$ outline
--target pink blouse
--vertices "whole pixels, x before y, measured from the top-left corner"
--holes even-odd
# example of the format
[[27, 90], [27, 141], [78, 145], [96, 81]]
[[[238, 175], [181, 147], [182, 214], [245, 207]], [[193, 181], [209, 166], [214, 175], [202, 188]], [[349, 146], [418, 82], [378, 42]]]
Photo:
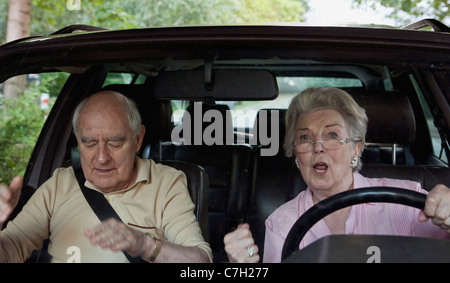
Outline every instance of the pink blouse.
[[[399, 204], [385, 203], [366, 203], [364, 204], [354, 205], [345, 224], [345, 234], [391, 235], [406, 236], [412, 236], [434, 238], [450, 238], [450, 234], [446, 231], [433, 224], [430, 220], [426, 222], [420, 222], [418, 219], [419, 209]], [[298, 218], [313, 205], [312, 191], [308, 188], [296, 197], [278, 208], [269, 216], [265, 223], [266, 227], [263, 262], [280, 262], [283, 245], [286, 237], [290, 229]], [[427, 194], [417, 182], [384, 178], [366, 178], [358, 173], [354, 173], [354, 189], [358, 188], [380, 186], [386, 186], [404, 188]], [[300, 249], [325, 236], [332, 234], [324, 220], [322, 219], [313, 226], [305, 235], [299, 246]]]

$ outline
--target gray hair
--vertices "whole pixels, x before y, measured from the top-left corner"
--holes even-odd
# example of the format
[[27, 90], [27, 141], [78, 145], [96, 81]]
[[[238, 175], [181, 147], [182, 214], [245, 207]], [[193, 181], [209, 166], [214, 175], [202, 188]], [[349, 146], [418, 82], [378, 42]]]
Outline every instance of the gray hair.
[[283, 146], [287, 157], [291, 157], [293, 153], [292, 145], [294, 141], [296, 128], [298, 119], [301, 113], [310, 113], [319, 110], [335, 110], [342, 114], [347, 125], [351, 136], [354, 140], [358, 140], [362, 142], [362, 149], [358, 157], [358, 165], [352, 170], [358, 171], [362, 168], [361, 154], [364, 149], [368, 119], [365, 110], [357, 104], [355, 100], [345, 91], [337, 88], [329, 87], [312, 87], [304, 90], [293, 98], [286, 113], [285, 121], [286, 133]]
[[[122, 106], [123, 110], [127, 116], [129, 124], [133, 134], [136, 136], [140, 133], [142, 121], [139, 111], [135, 102], [129, 98], [117, 92], [111, 91], [111, 92], [119, 101]], [[91, 96], [84, 99], [76, 108], [73, 115], [72, 122], [73, 129], [75, 134], [78, 134], [78, 121], [80, 113], [87, 103], [92, 96]]]

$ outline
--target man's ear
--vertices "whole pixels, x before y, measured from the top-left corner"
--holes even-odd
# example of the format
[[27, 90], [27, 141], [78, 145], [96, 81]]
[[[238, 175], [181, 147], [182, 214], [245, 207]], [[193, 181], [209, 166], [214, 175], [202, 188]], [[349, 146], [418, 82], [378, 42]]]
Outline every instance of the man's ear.
[[142, 145], [143, 140], [146, 130], [144, 125], [141, 125], [141, 128], [139, 134], [138, 133], [137, 138], [136, 151], [137, 153], [140, 149]]

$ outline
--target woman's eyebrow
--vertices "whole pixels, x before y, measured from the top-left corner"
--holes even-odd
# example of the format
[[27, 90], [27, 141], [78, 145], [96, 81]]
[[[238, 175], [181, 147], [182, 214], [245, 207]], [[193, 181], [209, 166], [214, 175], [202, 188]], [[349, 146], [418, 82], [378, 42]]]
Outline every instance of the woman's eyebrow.
[[343, 126], [342, 125], [338, 123], [333, 123], [335, 124], [330, 124], [325, 126], [325, 128], [329, 128], [337, 126], [341, 128], [343, 128]]
[[[341, 124], [337, 123], [332, 123], [334, 124], [325, 125], [325, 128], [329, 128], [337, 126], [341, 128], [343, 128], [343, 126]], [[297, 128], [296, 131], [306, 131], [310, 129], [307, 127], [303, 128]]]

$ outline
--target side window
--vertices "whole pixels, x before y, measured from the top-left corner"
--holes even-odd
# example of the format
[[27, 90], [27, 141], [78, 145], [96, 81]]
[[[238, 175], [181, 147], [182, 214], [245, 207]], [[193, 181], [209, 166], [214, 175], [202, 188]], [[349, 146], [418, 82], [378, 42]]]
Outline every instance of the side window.
[[438, 158], [447, 164], [448, 164], [448, 158], [445, 153], [442, 149], [442, 140], [438, 131], [434, 123], [432, 112], [417, 82], [413, 76], [410, 76], [411, 80], [418, 95], [427, 123], [428, 128], [430, 133], [430, 137], [432, 142], [433, 152], [434, 156]]
[[18, 96], [16, 100], [6, 99], [8, 88], [4, 86], [9, 83], [8, 81], [0, 86], [0, 141], [0, 183], [9, 183], [15, 175], [19, 174], [23, 176], [30, 157], [38, 137], [55, 100], [63, 86], [69, 75], [65, 73], [57, 72], [53, 73], [29, 74], [20, 77], [22, 87], [16, 88]]
[[133, 73], [122, 73], [110, 72], [112, 73], [108, 73], [108, 74], [103, 85], [104, 86], [112, 84], [143, 84], [145, 81], [146, 77], [142, 75]]

